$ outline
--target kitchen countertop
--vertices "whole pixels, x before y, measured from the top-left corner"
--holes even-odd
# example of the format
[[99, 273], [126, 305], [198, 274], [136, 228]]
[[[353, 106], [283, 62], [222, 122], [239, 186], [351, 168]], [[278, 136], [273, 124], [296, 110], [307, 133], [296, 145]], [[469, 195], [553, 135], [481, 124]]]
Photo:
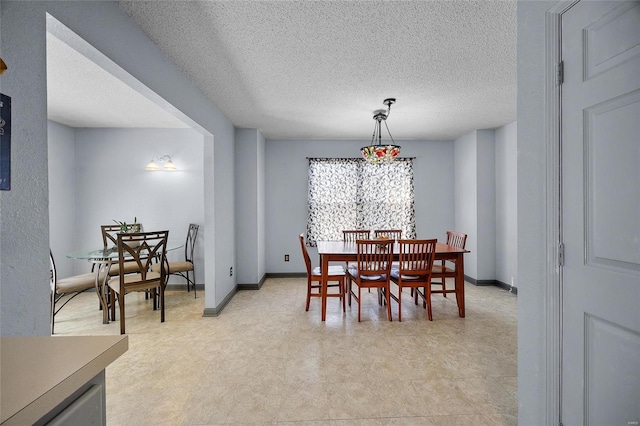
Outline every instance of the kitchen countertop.
[[56, 336], [34, 337], [0, 337], [0, 424], [32, 424], [52, 410], [82, 386], [96, 376], [128, 349], [128, 336]]

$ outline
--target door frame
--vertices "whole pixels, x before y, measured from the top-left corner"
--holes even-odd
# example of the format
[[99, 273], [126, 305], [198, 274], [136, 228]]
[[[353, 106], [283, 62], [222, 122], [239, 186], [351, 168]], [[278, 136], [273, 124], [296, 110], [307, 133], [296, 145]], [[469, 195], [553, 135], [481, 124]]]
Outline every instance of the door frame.
[[546, 362], [546, 416], [547, 424], [561, 424], [562, 394], [562, 307], [563, 303], [562, 280], [562, 192], [562, 95], [560, 77], [562, 70], [560, 66], [562, 55], [562, 15], [580, 0], [564, 0], [558, 2], [545, 13], [545, 78], [544, 125], [546, 160], [546, 180], [548, 184], [546, 188], [546, 230], [545, 234], [546, 262], [545, 304], [546, 308], [545, 328]]

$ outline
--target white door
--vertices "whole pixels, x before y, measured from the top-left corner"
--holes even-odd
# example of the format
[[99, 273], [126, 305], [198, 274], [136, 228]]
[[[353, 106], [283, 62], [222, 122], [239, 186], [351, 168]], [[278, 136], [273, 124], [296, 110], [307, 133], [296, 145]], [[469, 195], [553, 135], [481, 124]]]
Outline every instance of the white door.
[[640, 1], [580, 1], [562, 15], [562, 55], [564, 78], [561, 88], [562, 100], [562, 119], [561, 158], [562, 194], [561, 237], [564, 244], [564, 265], [561, 269], [562, 294], [561, 421], [563, 425], [638, 425], [640, 421]]

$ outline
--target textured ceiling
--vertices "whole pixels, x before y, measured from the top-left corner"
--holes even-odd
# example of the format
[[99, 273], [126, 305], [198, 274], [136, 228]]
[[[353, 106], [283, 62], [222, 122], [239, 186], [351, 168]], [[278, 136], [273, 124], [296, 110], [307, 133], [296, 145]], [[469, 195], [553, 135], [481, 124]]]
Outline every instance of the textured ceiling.
[[72, 127], [100, 127], [177, 128], [188, 127], [179, 120], [150, 100], [132, 89], [121, 81], [53, 35], [47, 33], [47, 88], [48, 118]]
[[236, 126], [258, 128], [267, 139], [369, 139], [373, 130], [372, 112], [383, 107], [382, 101], [388, 97], [398, 98], [387, 123], [395, 139], [453, 139], [472, 130], [498, 127], [516, 120], [516, 0], [494, 1], [137, 1], [117, 2], [153, 41]]

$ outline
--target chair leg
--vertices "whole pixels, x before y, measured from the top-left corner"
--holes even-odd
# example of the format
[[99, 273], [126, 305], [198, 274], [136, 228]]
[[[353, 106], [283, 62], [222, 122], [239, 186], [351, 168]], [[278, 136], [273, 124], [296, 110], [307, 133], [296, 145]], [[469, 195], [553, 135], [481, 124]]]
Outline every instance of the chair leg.
[[311, 282], [309, 278], [308, 277], [307, 291], [306, 306], [305, 310], [307, 311], [309, 310], [311, 294], [311, 290], [312, 290], [311, 286]]
[[359, 284], [358, 287], [358, 322], [362, 321], [361, 320], [361, 300], [362, 302], [361, 295], [361, 288]]
[[108, 306], [109, 309], [110, 307], [110, 318], [111, 320], [115, 320], [115, 306], [116, 300], [115, 293], [113, 289], [109, 289], [110, 298], [110, 302]]
[[148, 289], [144, 291], [148, 294], [151, 294], [152, 300], [152, 308], [154, 311], [158, 309], [158, 299], [156, 289]]
[[158, 288], [158, 290], [160, 294], [160, 302], [161, 318], [161, 322], [165, 322], [165, 300], [164, 287], [161, 285], [162, 286]]
[[[195, 278], [195, 269], [192, 271], [191, 272], [190, 270], [192, 279], [191, 283], [193, 284], [194, 294], [194, 298], [197, 298], [197, 294]], [[187, 278], [189, 281], [189, 270], [187, 273]]]
[[425, 298], [427, 309], [428, 320], [432, 322], [432, 316], [431, 295], [431, 287], [432, 286], [428, 285], [425, 288]]
[[387, 308], [388, 317], [389, 321], [392, 321], [391, 307], [390, 300], [390, 287], [388, 283], [384, 289], [385, 297]]
[[54, 333], [54, 329], [55, 313], [55, 291], [51, 291], [51, 308], [50, 315], [51, 335], [55, 334]]
[[401, 313], [402, 301], [401, 303], [402, 287], [400, 286], [398, 286], [398, 321], [401, 322]]
[[119, 334], [125, 334], [125, 316], [124, 297], [124, 293], [122, 293], [124, 292], [118, 293], [118, 300], [120, 315], [120, 329], [121, 333]]
[[340, 282], [340, 287], [343, 310], [344, 313], [346, 313], [346, 296], [347, 298], [346, 291], [346, 284], [344, 280], [344, 278], [342, 278], [342, 280]]

